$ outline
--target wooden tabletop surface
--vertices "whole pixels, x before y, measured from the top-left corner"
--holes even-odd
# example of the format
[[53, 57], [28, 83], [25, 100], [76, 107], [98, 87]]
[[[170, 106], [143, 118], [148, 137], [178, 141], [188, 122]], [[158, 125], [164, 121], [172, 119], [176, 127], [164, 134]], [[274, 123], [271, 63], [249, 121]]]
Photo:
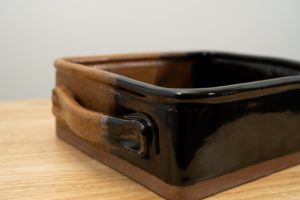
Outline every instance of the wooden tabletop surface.
[[[149, 199], [157, 200], [162, 198], [123, 175], [111, 169], [87, 156], [59, 139], [55, 137], [54, 119], [51, 113], [51, 106], [50, 101], [14, 101], [12, 102], [0, 102], [0, 199], [40, 199], [90, 199], [113, 200], [121, 199], [124, 200], [142, 200]], [[271, 200], [300, 200], [300, 166], [296, 166], [272, 175], [224, 192], [208, 198], [210, 200], [244, 200], [248, 199]]]

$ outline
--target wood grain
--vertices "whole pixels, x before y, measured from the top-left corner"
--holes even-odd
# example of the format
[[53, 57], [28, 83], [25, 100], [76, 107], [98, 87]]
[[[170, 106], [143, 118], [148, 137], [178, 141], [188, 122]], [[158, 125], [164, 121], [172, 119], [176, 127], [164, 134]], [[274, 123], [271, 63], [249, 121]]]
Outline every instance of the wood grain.
[[[54, 123], [54, 119], [51, 113], [51, 108], [50, 101], [42, 101], [28, 101], [0, 102], [0, 199], [99, 199], [103, 200], [130, 199], [140, 200], [145, 199], [162, 199], [161, 197], [117, 172], [94, 160], [67, 144], [55, 137]], [[208, 198], [210, 200], [230, 200], [234, 199], [245, 200], [251, 199], [274, 200], [288, 199], [293, 200], [300, 199], [300, 166], [297, 166], [224, 192]]]

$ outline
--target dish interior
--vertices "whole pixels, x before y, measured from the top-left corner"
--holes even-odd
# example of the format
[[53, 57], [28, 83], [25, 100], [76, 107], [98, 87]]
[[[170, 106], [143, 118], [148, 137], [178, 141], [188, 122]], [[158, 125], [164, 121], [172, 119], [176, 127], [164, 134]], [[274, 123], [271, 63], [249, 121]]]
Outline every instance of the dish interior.
[[84, 64], [94, 68], [105, 70], [117, 74], [158, 86], [173, 88], [203, 88], [221, 86], [269, 79], [295, 75], [299, 75], [299, 68], [288, 62], [276, 62], [270, 59], [265, 59], [253, 57], [231, 56], [204, 56], [200, 54], [197, 56], [170, 57], [166, 58], [150, 59], [123, 60], [123, 61], [84, 63]]

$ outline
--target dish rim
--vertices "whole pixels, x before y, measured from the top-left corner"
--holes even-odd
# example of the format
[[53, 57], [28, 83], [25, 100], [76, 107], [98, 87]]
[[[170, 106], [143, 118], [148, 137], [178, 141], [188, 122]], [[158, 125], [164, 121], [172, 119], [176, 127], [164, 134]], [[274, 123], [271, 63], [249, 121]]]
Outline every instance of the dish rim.
[[65, 70], [75, 74], [81, 74], [87, 78], [96, 80], [114, 87], [132, 91], [137, 94], [144, 96], [148, 95], [179, 100], [208, 99], [236, 95], [241, 93], [250, 94], [258, 90], [262, 93], [274, 93], [273, 88], [277, 88], [276, 91], [281, 92], [290, 90], [300, 88], [300, 74], [260, 80], [212, 87], [190, 88], [171, 88], [159, 86], [134, 79], [108, 71], [89, 67], [86, 64], [98, 62], [97, 63], [123, 62], [130, 61], [144, 61], [160, 59], [165, 59], [190, 58], [186, 56], [208, 56], [229, 57], [251, 61], [281, 65], [286, 65], [293, 68], [299, 68], [300, 73], [300, 62], [288, 59], [278, 58], [266, 56], [248, 55], [235, 53], [208, 51], [188, 51], [186, 52], [174, 52], [152, 53], [141, 53], [119, 54], [109, 55], [87, 56], [79, 56], [59, 58], [55, 62], [55, 67], [59, 70]]

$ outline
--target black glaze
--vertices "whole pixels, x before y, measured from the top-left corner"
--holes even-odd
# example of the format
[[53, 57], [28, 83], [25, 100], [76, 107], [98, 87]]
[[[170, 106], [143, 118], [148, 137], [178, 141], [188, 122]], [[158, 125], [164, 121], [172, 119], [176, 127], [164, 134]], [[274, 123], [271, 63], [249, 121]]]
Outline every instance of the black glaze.
[[177, 185], [189, 185], [233, 171], [240, 169], [247, 166], [300, 150], [300, 75], [300, 64], [296, 62], [271, 58], [244, 56], [231, 54], [199, 52], [201, 53], [190, 53], [182, 57], [164, 57], [160, 59], [193, 59], [198, 60], [193, 68], [193, 83], [190, 88], [168, 88], [151, 85], [120, 76], [117, 80], [115, 89], [117, 93], [115, 97], [117, 116], [121, 117], [135, 112], [144, 113], [151, 122], [152, 126], [148, 133], [148, 155], [144, 158], [137, 158], [125, 152], [116, 151], [115, 154], [142, 168], [170, 184]]
[[106, 135], [107, 139], [110, 143], [115, 145], [118, 149], [121, 147], [131, 152], [131, 153], [143, 158], [148, 156], [148, 151], [147, 153], [149, 143], [147, 134], [151, 131], [151, 124], [152, 123], [148, 122], [148, 118], [143, 115], [145, 114], [139, 113], [135, 113], [123, 117], [123, 119], [112, 117], [108, 117], [106, 121], [107, 131], [109, 134]]

